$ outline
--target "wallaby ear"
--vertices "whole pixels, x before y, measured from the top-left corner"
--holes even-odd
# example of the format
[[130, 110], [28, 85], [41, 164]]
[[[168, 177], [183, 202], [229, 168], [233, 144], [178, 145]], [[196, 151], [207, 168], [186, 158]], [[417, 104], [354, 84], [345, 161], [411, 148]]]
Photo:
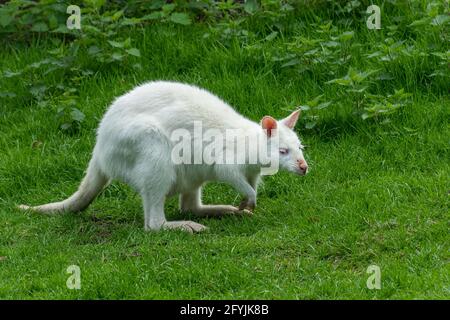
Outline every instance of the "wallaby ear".
[[261, 121], [261, 125], [264, 130], [266, 130], [268, 138], [269, 137], [271, 137], [274, 133], [273, 129], [274, 130], [277, 129], [277, 122], [273, 117], [269, 116], [264, 116]]
[[289, 116], [281, 120], [282, 123], [291, 129], [293, 129], [295, 126], [299, 118], [301, 111], [301, 109], [298, 109], [290, 114]]

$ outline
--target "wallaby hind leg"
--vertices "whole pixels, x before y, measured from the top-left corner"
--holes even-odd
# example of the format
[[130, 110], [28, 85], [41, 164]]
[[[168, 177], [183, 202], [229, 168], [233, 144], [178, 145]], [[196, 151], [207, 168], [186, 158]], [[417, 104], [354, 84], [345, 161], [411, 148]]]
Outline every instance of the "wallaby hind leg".
[[[206, 227], [192, 221], [167, 221], [164, 212], [164, 204], [166, 195], [168, 195], [176, 177], [175, 169], [170, 164], [170, 150], [168, 145], [161, 141], [159, 137], [151, 137], [157, 141], [148, 140], [154, 145], [158, 143], [162, 151], [160, 152], [149, 152], [143, 156], [146, 160], [141, 167], [137, 167], [135, 173], [135, 180], [140, 182], [138, 188], [143, 199], [144, 212], [145, 218], [145, 230], [174, 229], [178, 229], [192, 233], [203, 231]], [[151, 151], [151, 145], [146, 149]], [[151, 166], [146, 164], [152, 164]]]
[[151, 230], [156, 231], [162, 229], [177, 229], [185, 231], [192, 233], [202, 231], [206, 229], [204, 225], [191, 221], [167, 221], [165, 217], [164, 210], [164, 205], [165, 197], [157, 196], [148, 193], [148, 194], [143, 195], [143, 199], [145, 215], [145, 229], [149, 231]]
[[251, 215], [252, 213], [246, 209], [242, 210], [238, 208], [231, 205], [206, 205], [202, 204], [201, 199], [201, 186], [193, 191], [188, 193], [183, 193], [180, 197], [180, 207], [182, 212], [191, 212], [199, 216], [206, 217], [218, 217], [226, 215]]

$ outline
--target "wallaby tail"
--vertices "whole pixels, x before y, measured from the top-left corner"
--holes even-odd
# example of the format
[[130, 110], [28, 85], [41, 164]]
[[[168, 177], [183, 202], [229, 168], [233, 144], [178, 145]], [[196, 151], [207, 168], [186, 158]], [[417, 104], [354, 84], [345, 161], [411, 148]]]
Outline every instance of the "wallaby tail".
[[83, 211], [88, 206], [109, 182], [109, 179], [100, 171], [92, 159], [87, 170], [87, 172], [78, 189], [74, 194], [65, 200], [58, 202], [35, 206], [19, 205], [18, 208], [25, 210], [31, 210], [44, 213], [75, 212]]

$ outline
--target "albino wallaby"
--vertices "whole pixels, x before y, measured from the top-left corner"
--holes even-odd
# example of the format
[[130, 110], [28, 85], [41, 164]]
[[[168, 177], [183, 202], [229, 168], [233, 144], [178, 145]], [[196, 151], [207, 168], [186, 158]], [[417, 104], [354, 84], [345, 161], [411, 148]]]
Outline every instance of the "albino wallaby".
[[[174, 162], [173, 150], [175, 146], [173, 135], [179, 129], [185, 129], [188, 148], [198, 142], [195, 125], [199, 123], [206, 129], [214, 129], [217, 134], [224, 134], [227, 129], [239, 129], [238, 143], [242, 135], [264, 138], [272, 155], [276, 154], [280, 168], [302, 175], [307, 173], [308, 167], [302, 152], [303, 147], [293, 129], [299, 117], [300, 110], [295, 111], [286, 118], [278, 121], [269, 116], [263, 117], [260, 124], [251, 121], [240, 115], [222, 100], [205, 90], [194, 86], [174, 82], [158, 81], [142, 85], [115, 100], [105, 114], [98, 128], [96, 144], [85, 176], [76, 192], [64, 201], [37, 206], [20, 205], [20, 209], [31, 210], [45, 213], [78, 212], [86, 208], [112, 179], [117, 179], [130, 185], [142, 195], [145, 218], [145, 230], [180, 229], [190, 232], [198, 232], [204, 230], [206, 226], [190, 221], [165, 221], [164, 204], [166, 197], [180, 193], [180, 209], [184, 212], [191, 212], [200, 216], [220, 216], [226, 214], [250, 214], [256, 204], [256, 192], [263, 165], [257, 155], [254, 163], [223, 163], [216, 161], [207, 163], [186, 161], [179, 163]], [[203, 205], [201, 201], [201, 186], [208, 181], [219, 181], [228, 183], [245, 197], [238, 208], [230, 205]], [[235, 152], [234, 146], [226, 142], [225, 145], [220, 144], [216, 153]], [[187, 159], [202, 157], [206, 147], [194, 148], [192, 156], [187, 153]], [[255, 155], [250, 152], [244, 157], [246, 160]], [[269, 143], [277, 139], [276, 149]]]

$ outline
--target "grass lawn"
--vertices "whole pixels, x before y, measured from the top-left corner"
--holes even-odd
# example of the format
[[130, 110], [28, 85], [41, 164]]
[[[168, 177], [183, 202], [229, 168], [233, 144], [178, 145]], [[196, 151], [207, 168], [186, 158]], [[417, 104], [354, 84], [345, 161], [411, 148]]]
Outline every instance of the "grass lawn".
[[[259, 43], [258, 49], [250, 50], [235, 40], [225, 46], [212, 39], [203, 39], [204, 26], [179, 27], [167, 25], [152, 25], [130, 30], [130, 36], [141, 52], [141, 69], [122, 69], [120, 64], [100, 70], [81, 82], [77, 107], [87, 116], [79, 131], [70, 134], [61, 131], [55, 116], [56, 107], [40, 107], [31, 99], [19, 80], [0, 79], [0, 83], [17, 93], [17, 98], [1, 100], [0, 112], [0, 299], [270, 299], [371, 299], [450, 298], [449, 239], [449, 97], [445, 92], [428, 88], [414, 78], [395, 80], [413, 95], [410, 103], [391, 116], [389, 124], [369, 119], [364, 121], [353, 113], [351, 98], [341, 94], [337, 86], [326, 85], [312, 74], [277, 69], [274, 62], [263, 53], [285, 39]], [[124, 184], [114, 182], [84, 213], [47, 216], [15, 210], [17, 204], [41, 204], [63, 199], [75, 191], [86, 168], [95, 140], [95, 130], [103, 113], [115, 97], [126, 92], [137, 84], [156, 79], [176, 80], [201, 85], [223, 98], [244, 115], [256, 121], [268, 114], [281, 118], [290, 110], [322, 93], [335, 103], [320, 112], [318, 124], [312, 129], [305, 129], [303, 121], [298, 130], [306, 149], [305, 154], [310, 166], [310, 173], [305, 178], [283, 173], [266, 178], [258, 193], [258, 206], [253, 217], [228, 217], [220, 219], [199, 219], [193, 216], [187, 217], [210, 227], [205, 233], [191, 235], [177, 231], [153, 233], [144, 231], [141, 198]], [[0, 50], [0, 68], [16, 70], [44, 58], [52, 42], [44, 37], [36, 37], [31, 46], [6, 46]], [[210, 184], [204, 192], [204, 202], [238, 204], [241, 197], [226, 185]], [[81, 290], [68, 290], [66, 268], [77, 264], [81, 270]], [[369, 290], [366, 285], [369, 265], [378, 265], [381, 271], [381, 290]], [[185, 219], [178, 211], [177, 199], [170, 199], [165, 206], [168, 220]], [[59, 77], [36, 74], [35, 77]], [[362, 58], [356, 65], [365, 66]]]

